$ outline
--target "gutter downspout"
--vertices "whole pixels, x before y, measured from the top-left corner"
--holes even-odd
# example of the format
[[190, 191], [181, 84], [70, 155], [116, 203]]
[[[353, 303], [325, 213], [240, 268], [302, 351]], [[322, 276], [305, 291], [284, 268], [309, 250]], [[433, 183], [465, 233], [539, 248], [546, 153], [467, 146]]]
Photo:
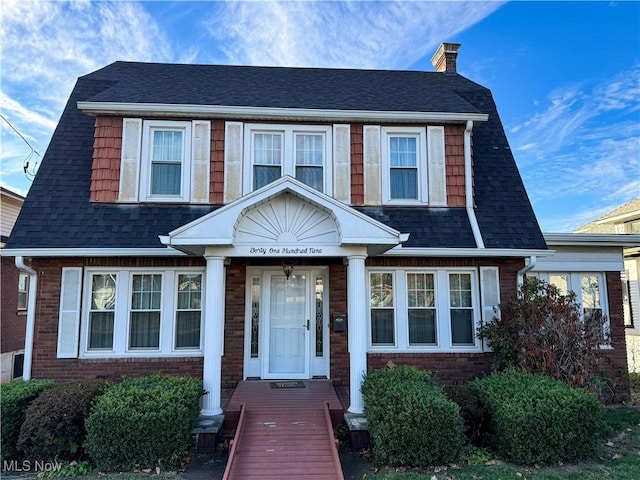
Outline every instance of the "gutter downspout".
[[525, 259], [525, 266], [517, 272], [517, 287], [519, 291], [524, 282], [524, 275], [528, 272], [535, 268], [537, 261], [537, 256], [533, 255]]
[[32, 268], [24, 263], [24, 257], [20, 256], [15, 256], [15, 264], [18, 269], [29, 273], [29, 286], [27, 312], [27, 317], [25, 335], [24, 360], [23, 369], [23, 380], [31, 380], [31, 374], [33, 347], [34, 332], [35, 326], [35, 317], [37, 286], [37, 272]]
[[471, 132], [473, 128], [473, 121], [469, 120], [468, 119], [464, 133], [464, 145], [465, 167], [465, 206], [474, 238], [477, 248], [485, 248], [478, 223], [475, 215], [473, 199], [472, 178], [471, 155]]

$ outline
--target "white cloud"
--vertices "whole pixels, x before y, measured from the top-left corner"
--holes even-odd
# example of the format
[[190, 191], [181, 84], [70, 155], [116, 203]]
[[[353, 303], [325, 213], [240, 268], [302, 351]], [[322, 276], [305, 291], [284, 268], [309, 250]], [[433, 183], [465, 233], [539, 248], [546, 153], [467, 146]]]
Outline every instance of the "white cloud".
[[406, 68], [433, 50], [443, 40], [455, 40], [454, 36], [487, 16], [501, 6], [503, 2], [415, 2], [399, 1], [377, 2], [296, 2], [263, 1], [257, 2], [221, 2], [204, 22], [215, 43], [227, 45], [222, 51], [227, 63], [262, 65], [368, 68]]
[[[513, 148], [535, 210], [542, 222], [542, 230], [557, 231], [570, 231], [595, 218], [593, 212], [614, 208], [637, 196], [640, 189], [640, 124], [637, 119], [637, 113], [640, 108], [640, 64], [598, 85], [571, 85], [550, 93], [544, 109], [510, 130]], [[537, 148], [530, 148], [534, 142]]]
[[[43, 154], [63, 108], [77, 78], [116, 60], [167, 61], [172, 57], [169, 41], [141, 4], [126, 2], [52, 1], [4, 0], [0, 9], [0, 49], [2, 84], [1, 104], [2, 112], [39, 153]], [[29, 150], [20, 138], [4, 125], [2, 131], [1, 171], [3, 184], [17, 186], [16, 190], [24, 191], [28, 185], [22, 173], [22, 164]]]

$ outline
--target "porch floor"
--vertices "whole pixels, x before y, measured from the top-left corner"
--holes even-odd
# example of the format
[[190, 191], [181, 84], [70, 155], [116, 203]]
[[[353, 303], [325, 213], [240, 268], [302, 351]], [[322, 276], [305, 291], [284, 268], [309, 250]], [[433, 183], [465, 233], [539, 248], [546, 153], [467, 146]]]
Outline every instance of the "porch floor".
[[[342, 474], [333, 437], [332, 426], [342, 421], [343, 407], [330, 380], [304, 380], [300, 382], [302, 388], [271, 388], [272, 384], [280, 381], [242, 381], [234, 391], [225, 410], [225, 426], [229, 420], [235, 432], [234, 444], [226, 473], [228, 479], [241, 478], [245, 479], [258, 478], [334, 479], [341, 478]], [[242, 404], [245, 412], [240, 425], [238, 425]], [[286, 384], [291, 382], [281, 381]]]

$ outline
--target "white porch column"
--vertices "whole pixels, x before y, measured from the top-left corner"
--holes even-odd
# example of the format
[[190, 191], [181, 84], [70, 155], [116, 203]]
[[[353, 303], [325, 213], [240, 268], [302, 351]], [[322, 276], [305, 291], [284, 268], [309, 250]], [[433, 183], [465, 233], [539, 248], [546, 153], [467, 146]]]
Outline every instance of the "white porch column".
[[224, 257], [218, 256], [205, 256], [206, 260], [205, 310], [204, 327], [204, 354], [203, 379], [204, 389], [208, 392], [203, 398], [202, 415], [218, 415], [222, 413], [221, 404], [221, 358], [223, 353], [224, 335], [224, 316], [225, 312], [224, 303], [225, 299], [224, 284]]
[[366, 296], [365, 255], [360, 255], [348, 256], [347, 285], [348, 319], [348, 338], [350, 358], [350, 405], [348, 409], [350, 413], [360, 414], [364, 412], [364, 404], [360, 388], [367, 366], [367, 353]]

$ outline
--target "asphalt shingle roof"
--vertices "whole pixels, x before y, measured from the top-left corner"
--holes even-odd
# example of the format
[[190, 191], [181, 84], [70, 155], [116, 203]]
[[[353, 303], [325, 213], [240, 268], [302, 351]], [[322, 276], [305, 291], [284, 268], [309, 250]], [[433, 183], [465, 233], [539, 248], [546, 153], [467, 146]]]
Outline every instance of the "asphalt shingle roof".
[[[94, 118], [77, 109], [77, 101], [169, 103], [212, 105], [441, 112], [489, 114], [489, 121], [478, 124], [473, 130], [475, 200], [477, 217], [486, 248], [546, 249], [546, 245], [525, 191], [489, 90], [461, 76], [431, 72], [316, 69], [151, 64], [118, 62], [78, 79], [6, 246], [10, 249], [42, 248], [165, 248], [157, 238], [221, 206], [141, 205], [89, 203], [94, 124]], [[362, 212], [410, 236], [407, 247], [452, 247], [467, 248], [476, 246], [464, 208], [356, 207]]]

